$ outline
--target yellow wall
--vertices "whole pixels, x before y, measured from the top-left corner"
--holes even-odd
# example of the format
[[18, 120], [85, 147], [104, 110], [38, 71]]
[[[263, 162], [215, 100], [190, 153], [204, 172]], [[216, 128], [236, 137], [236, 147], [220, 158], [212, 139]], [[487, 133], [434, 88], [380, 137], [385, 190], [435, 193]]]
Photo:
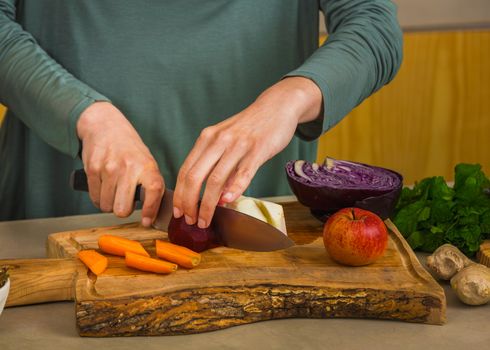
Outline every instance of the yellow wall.
[[449, 180], [453, 178], [453, 166], [459, 162], [477, 162], [483, 165], [486, 172], [490, 175], [490, 31], [463, 31], [465, 32], [409, 33], [404, 35], [404, 60], [400, 71], [394, 81], [364, 102], [339, 124], [321, 138], [318, 153], [319, 162], [327, 155], [335, 158], [354, 160], [396, 169], [404, 175], [406, 185], [426, 176], [443, 175]]
[[2, 123], [5, 111], [5, 107], [4, 106], [0, 104], [0, 126], [1, 124]]

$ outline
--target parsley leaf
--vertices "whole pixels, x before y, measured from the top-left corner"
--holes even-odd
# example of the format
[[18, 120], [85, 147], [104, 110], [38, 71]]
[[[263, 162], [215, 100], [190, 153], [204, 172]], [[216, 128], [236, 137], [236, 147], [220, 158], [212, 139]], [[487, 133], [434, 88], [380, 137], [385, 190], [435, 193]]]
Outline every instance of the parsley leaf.
[[455, 184], [453, 188], [449, 187], [443, 177], [439, 176], [426, 178], [416, 184], [412, 189], [408, 188], [403, 189], [395, 210], [393, 221], [413, 249], [419, 249], [427, 252], [431, 252], [444, 243], [450, 243], [456, 246], [469, 256], [474, 255], [483, 239], [490, 238], [490, 181], [481, 168], [480, 164], [466, 164], [462, 163], [455, 166]]

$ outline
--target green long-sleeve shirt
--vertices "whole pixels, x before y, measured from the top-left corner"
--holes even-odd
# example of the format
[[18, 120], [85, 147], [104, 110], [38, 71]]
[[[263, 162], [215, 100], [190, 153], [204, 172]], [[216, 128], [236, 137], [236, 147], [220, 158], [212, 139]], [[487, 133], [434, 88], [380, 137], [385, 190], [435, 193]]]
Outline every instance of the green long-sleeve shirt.
[[[315, 159], [316, 143], [311, 141], [333, 126], [355, 106], [394, 77], [401, 60], [401, 34], [396, 18], [396, 7], [388, 0], [147, 0], [143, 1], [125, 0], [0, 0], [0, 102], [8, 106], [8, 113], [0, 130], [0, 220], [54, 216], [96, 212], [87, 194], [73, 192], [68, 185], [69, 172], [83, 166], [77, 156], [80, 146], [76, 131], [76, 122], [82, 111], [96, 100], [108, 100], [118, 107], [132, 123], [156, 159], [168, 186], [173, 188], [179, 168], [202, 129], [225, 119], [245, 108], [265, 89], [288, 74], [311, 78], [321, 89], [324, 101], [324, 115], [316, 121], [298, 128], [297, 134], [288, 147], [261, 168], [247, 191], [247, 195], [264, 196], [290, 193], [283, 168], [288, 159]], [[318, 49], [318, 10], [325, 12], [329, 35], [327, 42]]]

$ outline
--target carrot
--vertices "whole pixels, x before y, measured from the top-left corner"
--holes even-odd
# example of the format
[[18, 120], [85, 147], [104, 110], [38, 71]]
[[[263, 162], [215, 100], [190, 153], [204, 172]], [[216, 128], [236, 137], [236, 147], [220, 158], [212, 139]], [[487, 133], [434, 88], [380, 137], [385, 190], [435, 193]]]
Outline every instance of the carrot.
[[160, 240], [156, 240], [157, 246], [164, 247], [171, 249], [180, 253], [186, 255], [199, 258], [201, 257], [201, 254], [194, 251], [185, 247], [175, 244], [165, 241]]
[[149, 257], [149, 255], [143, 247], [140, 242], [135, 241], [127, 239], [122, 237], [110, 235], [103, 235], [99, 237], [98, 242], [99, 247], [103, 252], [115, 255], [121, 256], [125, 256], [125, 252], [132, 252], [144, 256]]
[[196, 266], [200, 263], [201, 259], [201, 255], [187, 248], [167, 242], [159, 240], [156, 240], [156, 250], [157, 256], [166, 260], [176, 263], [181, 266], [188, 268], [192, 268]]
[[83, 250], [78, 252], [78, 257], [95, 275], [99, 275], [105, 271], [108, 265], [108, 259], [94, 250]]
[[131, 267], [139, 270], [157, 273], [167, 274], [176, 271], [178, 267], [177, 265], [164, 261], [147, 257], [133, 253], [128, 251], [125, 255], [125, 262], [128, 267]]

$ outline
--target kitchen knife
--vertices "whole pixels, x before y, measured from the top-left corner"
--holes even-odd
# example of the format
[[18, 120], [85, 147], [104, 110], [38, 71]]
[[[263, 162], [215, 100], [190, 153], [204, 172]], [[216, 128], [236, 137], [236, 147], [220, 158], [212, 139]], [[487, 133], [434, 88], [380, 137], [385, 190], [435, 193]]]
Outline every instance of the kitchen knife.
[[[293, 246], [294, 242], [282, 232], [275, 227], [253, 217], [229, 208], [218, 206], [213, 217], [211, 224], [216, 232], [221, 238], [223, 244], [228, 247], [245, 250], [256, 251], [271, 251], [283, 249]], [[153, 226], [157, 230], [167, 231], [169, 222], [173, 215], [173, 191], [166, 187], [160, 206], [159, 212]], [[86, 173], [83, 169], [79, 169], [71, 173], [70, 184], [74, 190], [83, 191], [88, 191], [88, 186]], [[144, 201], [144, 189], [138, 184], [135, 194], [135, 201], [139, 200]]]

